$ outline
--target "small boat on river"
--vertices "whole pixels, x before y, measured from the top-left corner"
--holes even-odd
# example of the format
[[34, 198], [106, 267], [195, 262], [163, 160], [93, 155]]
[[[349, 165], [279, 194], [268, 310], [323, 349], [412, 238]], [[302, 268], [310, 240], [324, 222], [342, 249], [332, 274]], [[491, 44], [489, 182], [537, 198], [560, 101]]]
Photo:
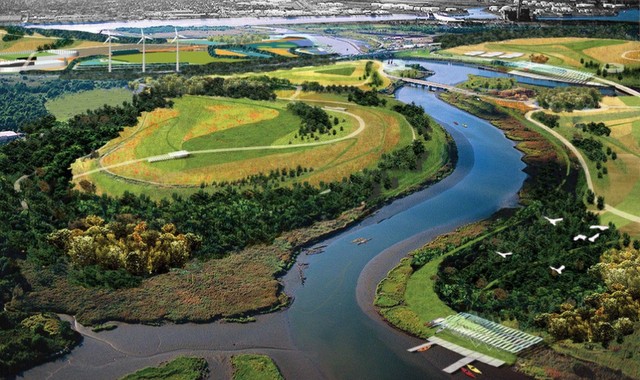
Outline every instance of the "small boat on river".
[[360, 237], [362, 238], [357, 238], [352, 241], [352, 243], [354, 243], [358, 245], [361, 245], [366, 243], [372, 239], [370, 238], [364, 238]]
[[479, 369], [474, 366], [470, 364], [467, 364], [466, 367], [471, 371], [477, 374], [482, 374], [482, 373]]
[[473, 372], [472, 372], [468, 369], [464, 367], [463, 367], [459, 369], [461, 370], [461, 372], [467, 376], [471, 378], [476, 378], [476, 377]]

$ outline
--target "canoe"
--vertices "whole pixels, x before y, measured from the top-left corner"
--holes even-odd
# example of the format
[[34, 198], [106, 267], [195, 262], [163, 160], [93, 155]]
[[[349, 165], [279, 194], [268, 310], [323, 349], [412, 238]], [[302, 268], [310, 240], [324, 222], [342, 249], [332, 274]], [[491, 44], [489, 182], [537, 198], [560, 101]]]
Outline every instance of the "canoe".
[[424, 352], [430, 349], [432, 345], [427, 345], [422, 347], [417, 350], [419, 352]]
[[476, 376], [468, 369], [464, 367], [463, 367], [459, 369], [463, 372], [462, 373], [471, 378], [476, 378]]
[[467, 364], [467, 368], [473, 372], [478, 374], [482, 374], [482, 372], [474, 366], [470, 364]]

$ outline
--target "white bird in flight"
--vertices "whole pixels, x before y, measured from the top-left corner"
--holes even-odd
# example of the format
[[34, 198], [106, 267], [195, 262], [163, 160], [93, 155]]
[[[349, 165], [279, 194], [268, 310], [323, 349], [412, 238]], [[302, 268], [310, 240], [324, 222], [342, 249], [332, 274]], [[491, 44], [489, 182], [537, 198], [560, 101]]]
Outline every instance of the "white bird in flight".
[[553, 219], [545, 216], [543, 217], [553, 225], [555, 226], [557, 223], [563, 220], [563, 218], [559, 218]]
[[504, 258], [513, 254], [513, 252], [506, 252], [504, 253], [496, 251], [496, 253]]
[[576, 235], [573, 239], [573, 241], [581, 240], [583, 241], [587, 239], [587, 236], [582, 234], [578, 234], [580, 235]]
[[593, 243], [600, 235], [600, 233], [596, 233], [596, 234], [588, 238], [589, 241]]
[[592, 225], [588, 228], [593, 229], [599, 229], [600, 231], [604, 231], [609, 229], [609, 226], [601, 225]]
[[558, 268], [557, 268], [550, 266], [551, 269], [559, 274], [562, 274], [562, 272], [565, 268], [565, 266], [563, 265]]

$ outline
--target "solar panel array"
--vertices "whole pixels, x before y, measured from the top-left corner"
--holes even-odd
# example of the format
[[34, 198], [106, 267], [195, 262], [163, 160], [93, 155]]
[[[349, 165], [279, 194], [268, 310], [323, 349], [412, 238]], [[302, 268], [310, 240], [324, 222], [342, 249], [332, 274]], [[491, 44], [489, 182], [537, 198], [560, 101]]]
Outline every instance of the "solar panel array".
[[468, 313], [459, 313], [459, 314], [446, 317], [441, 326], [458, 335], [467, 338], [473, 339], [493, 347], [515, 354], [540, 342], [542, 338], [511, 328], [502, 325]]

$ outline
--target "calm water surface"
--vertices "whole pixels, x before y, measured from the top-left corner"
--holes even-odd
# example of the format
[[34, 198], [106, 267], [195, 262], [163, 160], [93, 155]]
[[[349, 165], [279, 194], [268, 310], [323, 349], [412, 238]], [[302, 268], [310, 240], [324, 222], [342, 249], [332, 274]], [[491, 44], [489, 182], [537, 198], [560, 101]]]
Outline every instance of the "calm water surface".
[[[463, 224], [486, 218], [499, 209], [517, 205], [517, 193], [526, 177], [521, 155], [501, 132], [486, 122], [438, 100], [433, 93], [414, 88], [402, 88], [396, 95], [401, 101], [420, 104], [453, 135], [459, 150], [459, 163], [453, 174], [430, 188], [394, 202], [350, 229], [320, 244], [328, 246], [323, 254], [299, 257], [299, 261], [309, 263], [305, 273], [308, 281], [301, 287], [295, 267], [284, 279], [285, 290], [295, 298], [291, 307], [282, 312], [258, 317], [258, 322], [245, 325], [215, 323], [205, 324], [166, 325], [158, 327], [123, 324], [115, 330], [86, 337], [82, 345], [60, 360], [40, 366], [25, 373], [24, 378], [77, 379], [109, 379], [184, 354], [203, 356], [209, 361], [214, 379], [229, 377], [228, 356], [240, 352], [266, 353], [274, 358], [288, 379], [445, 379], [451, 377], [440, 370], [461, 357], [438, 347], [422, 354], [408, 354], [406, 349], [421, 342], [382, 323], [371, 308], [373, 290], [382, 275], [410, 250], [418, 247], [437, 235]], [[467, 67], [421, 63], [437, 73], [429, 80], [449, 84], [464, 80], [469, 73], [477, 74], [480, 70]], [[512, 379], [520, 377], [507, 369], [494, 369], [479, 364], [491, 379]], [[367, 244], [358, 246], [351, 242], [357, 237], [372, 238]]]

